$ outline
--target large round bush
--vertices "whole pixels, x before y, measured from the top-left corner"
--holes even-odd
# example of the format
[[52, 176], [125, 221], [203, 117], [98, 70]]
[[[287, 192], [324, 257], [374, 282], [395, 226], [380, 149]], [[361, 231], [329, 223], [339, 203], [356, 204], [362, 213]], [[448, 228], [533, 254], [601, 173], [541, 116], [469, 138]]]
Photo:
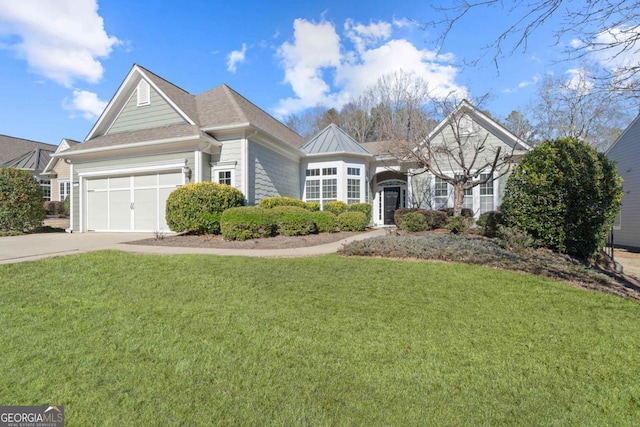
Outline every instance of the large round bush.
[[41, 188], [34, 178], [29, 172], [13, 168], [0, 168], [0, 230], [24, 232], [35, 228], [41, 225], [45, 215], [45, 211], [43, 203], [43, 193]]
[[227, 240], [239, 240], [241, 241], [256, 238], [272, 237], [276, 233], [276, 217], [272, 209], [267, 209], [256, 206], [250, 207], [237, 207], [228, 209], [221, 215], [220, 222], [222, 236]]
[[325, 211], [327, 211], [331, 212], [336, 215], [339, 215], [343, 213], [348, 211], [348, 206], [345, 202], [339, 201], [331, 201], [324, 204], [323, 209]]
[[218, 234], [220, 230], [220, 216], [227, 209], [244, 205], [244, 195], [237, 189], [227, 185], [209, 182], [187, 184], [178, 188], [171, 193], [166, 204], [166, 222], [170, 229], [177, 232], [205, 233]]
[[274, 208], [280, 206], [294, 206], [304, 208], [306, 207], [306, 203], [301, 200], [289, 197], [283, 196], [273, 196], [260, 200], [258, 205], [263, 208]]
[[594, 255], [604, 244], [604, 240], [619, 209], [622, 196], [621, 179], [618, 174], [614, 163], [582, 141], [568, 138], [544, 142], [521, 160], [507, 181], [502, 209], [505, 225], [524, 231], [544, 245], [557, 251], [584, 258]]

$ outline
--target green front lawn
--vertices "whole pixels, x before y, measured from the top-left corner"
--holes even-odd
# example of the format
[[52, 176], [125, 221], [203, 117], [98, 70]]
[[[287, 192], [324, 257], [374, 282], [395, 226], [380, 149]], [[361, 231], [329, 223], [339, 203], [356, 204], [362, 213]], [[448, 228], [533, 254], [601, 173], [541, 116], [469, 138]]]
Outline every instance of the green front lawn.
[[204, 256], [144, 256], [113, 251], [0, 266], [0, 405], [64, 405], [67, 426], [180, 425], [632, 425], [640, 420], [640, 304], [623, 298], [576, 289], [548, 279], [472, 265], [343, 258], [336, 256], [294, 259], [262, 259]]

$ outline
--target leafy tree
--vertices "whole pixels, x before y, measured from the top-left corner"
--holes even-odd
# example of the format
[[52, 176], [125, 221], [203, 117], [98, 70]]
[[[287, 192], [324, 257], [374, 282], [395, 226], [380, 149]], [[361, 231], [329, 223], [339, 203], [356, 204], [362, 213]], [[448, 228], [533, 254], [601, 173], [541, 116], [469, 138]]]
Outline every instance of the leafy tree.
[[622, 197], [622, 184], [614, 163], [582, 141], [570, 138], [565, 138], [545, 142], [526, 155], [514, 169], [507, 182], [502, 207], [505, 224], [524, 231], [548, 247], [557, 251], [584, 258], [594, 255], [601, 247], [619, 209]]
[[34, 178], [29, 172], [13, 168], [0, 168], [0, 230], [24, 232], [35, 228], [41, 225], [45, 215], [45, 211], [43, 203], [43, 194], [42, 190]]

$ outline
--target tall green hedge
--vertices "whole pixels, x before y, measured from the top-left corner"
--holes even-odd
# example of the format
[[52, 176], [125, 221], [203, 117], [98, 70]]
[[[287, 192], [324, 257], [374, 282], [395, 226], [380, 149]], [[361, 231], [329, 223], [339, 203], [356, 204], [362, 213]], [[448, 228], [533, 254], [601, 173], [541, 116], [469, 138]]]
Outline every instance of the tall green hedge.
[[171, 193], [166, 204], [166, 222], [171, 230], [177, 232], [205, 233], [218, 234], [220, 230], [220, 216], [226, 209], [245, 205], [244, 195], [237, 189], [227, 185], [210, 182], [201, 183], [187, 184], [178, 188]]
[[622, 185], [615, 164], [604, 155], [591, 148], [586, 142], [567, 138], [544, 142], [524, 157], [508, 179], [501, 209], [505, 224], [527, 233], [544, 245], [560, 252], [584, 258], [594, 255], [601, 247], [619, 209], [622, 197]]
[[45, 211], [43, 203], [43, 193], [41, 188], [32, 175], [27, 171], [11, 168], [0, 168], [0, 230], [5, 231], [15, 231], [22, 232], [31, 230], [41, 225], [45, 217]]

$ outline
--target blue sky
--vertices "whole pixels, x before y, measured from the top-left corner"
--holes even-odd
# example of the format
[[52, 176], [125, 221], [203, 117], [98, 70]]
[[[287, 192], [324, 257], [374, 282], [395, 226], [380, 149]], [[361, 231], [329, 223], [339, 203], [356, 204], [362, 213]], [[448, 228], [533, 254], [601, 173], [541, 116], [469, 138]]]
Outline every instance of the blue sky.
[[505, 11], [496, 8], [475, 13], [460, 22], [439, 51], [435, 45], [436, 33], [417, 25], [438, 17], [430, 2], [417, 0], [352, 2], [343, 0], [307, 1], [202, 1], [162, 2], [147, 0], [0, 0], [0, 134], [56, 144], [64, 137], [82, 141], [135, 62], [193, 94], [198, 94], [225, 82], [263, 109], [279, 117], [303, 112], [307, 108], [321, 105], [338, 108], [384, 74], [401, 69], [423, 76], [435, 93], [456, 90], [471, 97], [491, 95], [481, 107], [497, 117], [505, 117], [511, 110], [525, 107], [535, 90], [535, 82], [547, 73], [575, 73], [580, 64], [560, 60], [571, 39], [561, 39], [559, 45], [549, 36], [557, 22], [551, 21], [531, 38], [526, 52], [519, 51], [501, 60], [497, 71], [489, 55], [477, 66], [465, 66], [465, 60], [478, 58], [484, 47], [493, 40]]

